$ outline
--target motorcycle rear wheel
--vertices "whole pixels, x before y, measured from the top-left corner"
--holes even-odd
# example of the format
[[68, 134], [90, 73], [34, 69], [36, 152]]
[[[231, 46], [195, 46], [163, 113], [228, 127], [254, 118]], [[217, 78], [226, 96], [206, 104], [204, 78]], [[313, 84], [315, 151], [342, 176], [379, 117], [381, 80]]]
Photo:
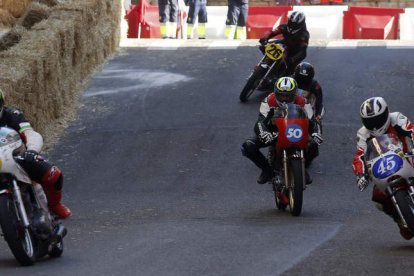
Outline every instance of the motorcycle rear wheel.
[[246, 102], [251, 95], [257, 87], [260, 81], [266, 73], [267, 71], [268, 70], [264, 68], [259, 65], [260, 66], [257, 66], [249, 77], [239, 97], [241, 102]]
[[33, 236], [30, 230], [26, 228], [19, 223], [16, 211], [17, 210], [11, 197], [6, 194], [2, 194], [4, 195], [0, 195], [0, 223], [4, 236], [4, 237], [17, 261], [22, 265], [25, 266], [33, 265], [35, 261], [36, 257], [35, 252], [35, 246]]
[[394, 196], [399, 207], [403, 217], [407, 224], [408, 228], [413, 235], [414, 233], [414, 203], [410, 196], [407, 192], [406, 190], [399, 190], [395, 192]]
[[290, 210], [292, 216], [298, 216], [301, 214], [303, 198], [303, 189], [304, 185], [303, 180], [304, 179], [302, 167], [302, 161], [299, 159], [289, 159], [291, 169], [290, 174], [289, 181], [293, 181], [291, 183], [293, 187], [289, 187], [289, 198], [290, 204], [289, 202]]

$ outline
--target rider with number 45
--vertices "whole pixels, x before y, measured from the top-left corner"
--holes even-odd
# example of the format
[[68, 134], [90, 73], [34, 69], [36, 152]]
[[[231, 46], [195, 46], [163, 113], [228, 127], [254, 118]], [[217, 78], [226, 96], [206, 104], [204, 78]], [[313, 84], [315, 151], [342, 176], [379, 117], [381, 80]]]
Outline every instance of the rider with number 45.
[[357, 178], [357, 185], [360, 191], [363, 191], [367, 186], [370, 180], [374, 183], [372, 196], [372, 200], [376, 203], [376, 207], [391, 217], [398, 225], [400, 229], [400, 233], [403, 238], [408, 240], [412, 238], [414, 233], [414, 170], [412, 160], [414, 136], [414, 126], [405, 115], [399, 112], [395, 112], [389, 113], [388, 106], [385, 100], [381, 97], [372, 97], [363, 102], [360, 109], [360, 114], [363, 126], [357, 131], [357, 149], [353, 161], [353, 170]]
[[[260, 112], [258, 120], [255, 125], [254, 129], [256, 136], [245, 141], [242, 146], [242, 153], [263, 171], [261, 173], [257, 181], [260, 184], [264, 184], [272, 180], [273, 174], [273, 170], [269, 163], [269, 160], [260, 152], [260, 148], [267, 147], [276, 144], [278, 137], [278, 131], [269, 121], [269, 116], [273, 113], [275, 108], [283, 107], [292, 103], [297, 105], [303, 108], [305, 104], [304, 98], [297, 94], [297, 83], [292, 77], [282, 77], [277, 80], [274, 89], [274, 93], [272, 93], [262, 101], [260, 108]], [[316, 157], [318, 152], [317, 148], [323, 141], [321, 134], [319, 133], [319, 129], [314, 121], [309, 121], [309, 132], [312, 138], [306, 153], [306, 159], [305, 168], [309, 167], [313, 159]], [[310, 175], [306, 172], [306, 179], [307, 185], [311, 183]]]

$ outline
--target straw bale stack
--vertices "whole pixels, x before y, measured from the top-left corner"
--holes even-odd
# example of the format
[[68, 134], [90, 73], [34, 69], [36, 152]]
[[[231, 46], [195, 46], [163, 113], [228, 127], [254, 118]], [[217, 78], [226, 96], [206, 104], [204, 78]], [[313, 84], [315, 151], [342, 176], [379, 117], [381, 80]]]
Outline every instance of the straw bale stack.
[[47, 143], [53, 141], [59, 131], [63, 128], [75, 109], [79, 104], [78, 100], [80, 92], [90, 77], [116, 50], [119, 44], [120, 33], [121, 1], [107, 0], [68, 0], [52, 6], [32, 2], [30, 10], [37, 6], [37, 11], [41, 10], [49, 16], [37, 22], [27, 29], [23, 27], [24, 17], [22, 17], [13, 29], [17, 28], [24, 29], [19, 42], [5, 51], [0, 51], [0, 87], [5, 91], [8, 105], [17, 107], [21, 109], [37, 130], [43, 134]]
[[0, 3], [0, 9], [8, 10], [15, 18], [17, 18], [21, 17], [24, 13], [26, 9], [26, 7], [33, 1], [31, 0], [1, 0]]
[[50, 7], [52, 7], [60, 3], [59, 2], [58, 0], [34, 0], [42, 4], [46, 5]]
[[13, 26], [16, 20], [16, 19], [8, 10], [2, 9], [0, 7], [0, 25], [2, 25], [6, 27], [10, 27]]
[[18, 21], [17, 24], [21, 25], [27, 29], [29, 29], [35, 25], [37, 23], [48, 18], [50, 14], [50, 10], [49, 6], [36, 2], [32, 2], [27, 8], [26, 11]]

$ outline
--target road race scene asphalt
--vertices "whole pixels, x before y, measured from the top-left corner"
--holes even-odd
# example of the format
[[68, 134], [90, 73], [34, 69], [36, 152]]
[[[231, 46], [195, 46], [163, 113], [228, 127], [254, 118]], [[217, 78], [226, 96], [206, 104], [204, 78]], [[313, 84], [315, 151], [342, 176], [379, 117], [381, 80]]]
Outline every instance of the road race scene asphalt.
[[156, 46], [124, 47], [97, 72], [85, 88], [81, 98], [82, 107], [48, 155], [49, 159], [62, 169], [65, 178], [63, 201], [73, 211], [73, 216], [64, 223], [68, 230], [63, 257], [55, 259], [45, 259], [30, 267], [18, 267], [5, 241], [0, 241], [0, 275], [197, 275], [412, 275], [414, 256], [414, 243], [403, 239], [391, 218], [376, 209], [371, 199], [372, 185], [362, 192], [357, 189], [352, 167], [352, 159], [356, 149], [356, 132], [361, 125], [359, 108], [364, 99], [374, 96], [384, 96], [391, 111], [400, 111], [414, 121], [413, 46], [394, 47], [383, 43], [356, 43], [351, 46], [330, 47], [314, 44], [309, 47], [306, 60], [314, 65], [317, 79], [322, 86], [326, 111], [323, 121], [323, 141], [319, 155], [310, 167], [313, 183], [305, 190], [301, 215], [295, 218], [287, 211], [277, 211], [271, 185], [257, 185], [256, 180], [261, 171], [241, 153], [241, 144], [253, 135], [253, 127], [259, 113], [260, 101], [267, 95], [256, 91], [246, 103], [239, 102], [239, 95], [249, 74], [262, 56], [255, 43], [219, 46], [210, 41], [187, 47], [159, 47], [168, 40], [158, 40]]

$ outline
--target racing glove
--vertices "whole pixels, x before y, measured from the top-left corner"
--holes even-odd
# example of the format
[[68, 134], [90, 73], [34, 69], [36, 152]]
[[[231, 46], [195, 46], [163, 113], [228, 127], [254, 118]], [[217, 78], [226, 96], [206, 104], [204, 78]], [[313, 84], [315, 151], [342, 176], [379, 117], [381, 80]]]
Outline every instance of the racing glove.
[[365, 190], [365, 189], [368, 185], [369, 184], [368, 179], [366, 176], [367, 175], [359, 175], [361, 176], [357, 176], [357, 185], [359, 190], [361, 191]]
[[264, 46], [265, 45], [267, 44], [268, 40], [266, 37], [263, 37], [259, 39], [259, 43]]
[[313, 133], [312, 132], [312, 136], [311, 134], [313, 141], [314, 141], [319, 145], [321, 145], [323, 143], [323, 139], [322, 135], [317, 132]]
[[267, 145], [267, 144], [271, 144], [271, 143], [275, 142], [278, 136], [278, 133], [274, 132], [265, 131], [261, 131], [259, 134], [259, 140], [263, 143]]
[[33, 162], [37, 160], [39, 155], [37, 154], [39, 153], [33, 150], [28, 150], [24, 152], [23, 155], [24, 160], [28, 162]]

